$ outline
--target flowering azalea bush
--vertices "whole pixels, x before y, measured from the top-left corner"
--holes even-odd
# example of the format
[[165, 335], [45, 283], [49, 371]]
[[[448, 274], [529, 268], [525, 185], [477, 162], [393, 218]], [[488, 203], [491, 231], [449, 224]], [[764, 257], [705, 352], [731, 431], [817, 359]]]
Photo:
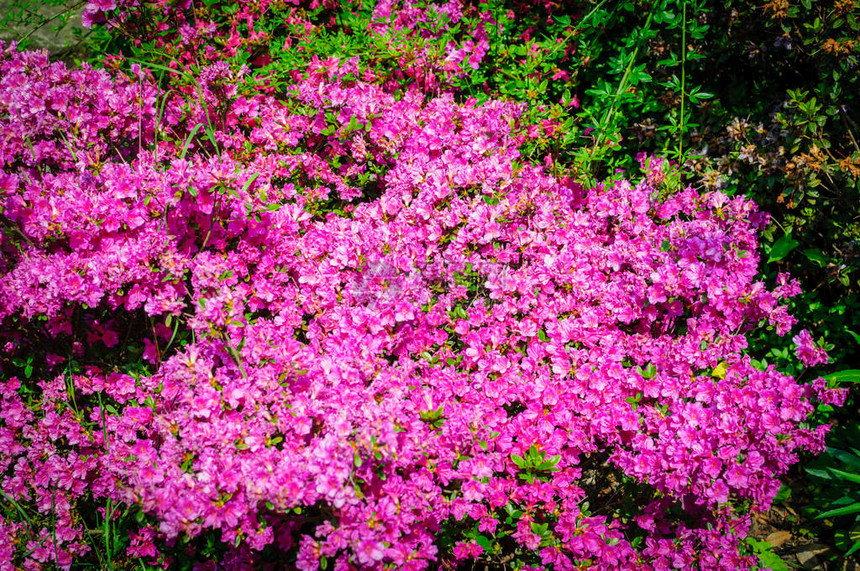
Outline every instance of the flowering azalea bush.
[[[184, 566], [417, 569], [479, 562], [530, 568], [753, 568], [757, 560], [741, 549], [753, 512], [767, 509], [800, 450], [821, 451], [826, 427], [806, 423], [817, 401], [838, 405], [844, 395], [816, 382], [805, 386], [770, 367], [756, 367], [745, 353], [747, 333], [766, 323], [785, 335], [795, 325], [785, 303], [800, 287], [784, 274], [772, 290], [757, 280], [757, 233], [768, 220], [749, 200], [683, 187], [673, 166], [661, 158], [640, 156], [641, 177], [619, 177], [586, 187], [563, 175], [553, 161], [529, 162], [519, 151], [535, 135], [520, 104], [459, 100], [436, 89], [392, 90], [385, 77], [364, 73], [359, 59], [314, 58], [279, 91], [247, 89], [249, 69], [212, 58], [189, 73], [169, 73], [160, 84], [149, 69], [115, 60], [104, 70], [50, 63], [45, 55], [6, 47], [0, 65], [2, 183], [0, 313], [0, 442], [0, 548], [13, 567], [36, 569], [87, 562], [110, 566]], [[797, 334], [798, 356], [811, 366], [827, 358], [805, 330]], [[110, 15], [116, 2], [100, 2], [87, 9], [93, 19]], [[406, 24], [416, 15], [405, 11], [388, 19]]]

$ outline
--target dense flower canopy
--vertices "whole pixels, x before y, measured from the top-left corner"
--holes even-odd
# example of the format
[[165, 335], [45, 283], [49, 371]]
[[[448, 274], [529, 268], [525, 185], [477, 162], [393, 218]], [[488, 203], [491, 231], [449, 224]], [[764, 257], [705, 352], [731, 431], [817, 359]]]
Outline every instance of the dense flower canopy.
[[[738, 550], [753, 510], [767, 509], [798, 450], [821, 450], [825, 429], [804, 424], [818, 398], [837, 403], [841, 395], [751, 364], [743, 334], [765, 322], [787, 334], [794, 323], [782, 302], [800, 290], [786, 275], [773, 290], [757, 280], [757, 232], [768, 219], [747, 199], [685, 188], [667, 160], [642, 156], [642, 180], [620, 177], [587, 187], [557, 174], [551, 161], [535, 161], [518, 150], [534, 132], [521, 119], [522, 107], [497, 100], [482, 104], [420, 87], [396, 91], [360, 69], [358, 60], [316, 59], [280, 93], [248, 93], [238, 88], [247, 72], [216, 61], [170, 77], [168, 90], [145, 68], [73, 69], [10, 45], [0, 63], [2, 193], [0, 340], [11, 360], [37, 359], [0, 382], [0, 487], [5, 497], [54, 519], [50, 526], [0, 520], [0, 553], [27, 568], [67, 567], [88, 552], [95, 505], [138, 514], [126, 548], [129, 555], [158, 561], [163, 545], [208, 534], [224, 543], [218, 563], [230, 569], [261, 562], [274, 553], [300, 568], [423, 568], [509, 549], [536, 568], [749, 568], [755, 561]], [[809, 363], [826, 359], [804, 330], [796, 340]], [[97, 19], [116, 7], [113, 2], [90, 3], [89, 14]], [[384, 17], [408, 24], [410, 14]]]

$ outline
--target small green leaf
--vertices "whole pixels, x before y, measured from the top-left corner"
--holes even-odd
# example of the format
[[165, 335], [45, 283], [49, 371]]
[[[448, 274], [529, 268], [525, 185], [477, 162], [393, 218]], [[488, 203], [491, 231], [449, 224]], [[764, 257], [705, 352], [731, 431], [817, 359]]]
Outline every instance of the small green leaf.
[[656, 376], [657, 370], [653, 363], [649, 363], [644, 370], [638, 366], [635, 369], [637, 373], [639, 373], [642, 378], [646, 380], [654, 378]]
[[774, 503], [782, 503], [789, 499], [791, 495], [792, 491], [790, 487], [783, 483], [780, 488], [778, 492], [774, 498]]
[[832, 480], [832, 476], [825, 470], [807, 468], [806, 471], [809, 474], [816, 477], [828, 480]]
[[[855, 524], [854, 527], [846, 532], [845, 530], [840, 530], [835, 533], [835, 543], [840, 549], [844, 549], [848, 548], [844, 556], [846, 558], [859, 550], [860, 550], [860, 524]], [[851, 544], [850, 548], [847, 547]]]
[[560, 462], [561, 456], [559, 455], [555, 455], [541, 462], [537, 465], [537, 469], [543, 471], [556, 471], [556, 465]]
[[530, 525], [532, 532], [537, 535], [543, 537], [547, 532], [548, 528], [548, 524], [545, 523], [539, 524], [535, 522], [531, 522]]
[[758, 557], [763, 567], [771, 568], [771, 571], [789, 571], [789, 568], [783, 560], [776, 554], [769, 550], [759, 553]]
[[820, 249], [807, 249], [803, 251], [804, 255], [811, 261], [816, 262], [821, 267], [825, 266], [830, 260]]
[[180, 159], [184, 159], [188, 149], [190, 143], [192, 139], [200, 128], [204, 126], [202, 123], [199, 123], [193, 127], [189, 133], [186, 139], [180, 154]]
[[492, 542], [486, 537], [482, 535], [477, 535], [474, 539], [475, 542], [483, 548], [486, 552], [490, 552], [492, 547]]
[[254, 172], [248, 179], [244, 184], [242, 190], [244, 194], [250, 186], [259, 176], [259, 172]]
[[789, 253], [796, 248], [800, 243], [793, 239], [790, 231], [781, 238], [774, 243], [769, 255], [768, 263], [781, 260]]

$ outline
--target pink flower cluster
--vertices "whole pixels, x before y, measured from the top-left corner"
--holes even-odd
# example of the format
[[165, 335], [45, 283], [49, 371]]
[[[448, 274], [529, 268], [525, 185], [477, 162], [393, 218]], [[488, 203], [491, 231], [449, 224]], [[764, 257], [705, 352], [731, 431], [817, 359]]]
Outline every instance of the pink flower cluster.
[[[821, 451], [825, 429], [802, 427], [817, 397], [838, 403], [840, 395], [752, 365], [743, 335], [764, 320], [785, 335], [795, 323], [782, 302], [799, 290], [785, 275], [772, 291], [757, 279], [757, 231], [767, 220], [747, 199], [666, 186], [662, 160], [646, 161], [643, 181], [611, 180], [590, 188], [550, 175], [518, 154], [528, 132], [516, 105], [424, 96], [416, 89], [399, 96], [358, 76], [358, 61], [314, 60], [282, 98], [237, 92], [238, 71], [218, 63], [202, 67], [192, 86], [180, 75], [169, 95], [146, 74], [67, 69], [42, 55], [4, 50], [0, 62], [1, 248], [0, 343], [4, 344], [0, 390], [0, 490], [34, 520], [0, 519], [0, 553], [24, 568], [69, 567], [73, 558], [87, 556], [96, 505], [124, 506], [145, 520], [131, 535], [127, 554], [169, 564], [169, 542], [215, 531], [230, 549], [220, 564], [236, 569], [272, 550], [290, 555], [299, 569], [426, 568], [435, 562], [491, 557], [476, 538], [507, 546], [537, 568], [751, 568], [755, 562], [738, 551], [752, 511], [767, 508], [799, 450]], [[802, 334], [796, 340], [811, 362], [822, 357]], [[15, 363], [36, 354], [33, 370]]]
[[[134, 0], [98, 0], [87, 4], [83, 18], [85, 26], [104, 24], [116, 34], [128, 38], [139, 47], [148, 39], [152, 56], [165, 66], [178, 70], [213, 64], [226, 58], [245, 57], [252, 68], [266, 68], [277, 54], [272, 48], [277, 42], [267, 28], [287, 30], [283, 43], [284, 49], [298, 46], [315, 35], [321, 26], [314, 18], [315, 13], [329, 14], [334, 10], [360, 11], [369, 9], [364, 2], [327, 0], [291, 0], [284, 2], [269, 0], [240, 0], [234, 2], [235, 10], [220, 12], [221, 18], [205, 18], [191, 1], [160, 0], [144, 3]], [[449, 0], [440, 4], [418, 0], [384, 0], [374, 4], [366, 30], [357, 30], [374, 38], [379, 59], [396, 68], [385, 73], [371, 68], [375, 62], [366, 62], [368, 77], [383, 76], [380, 82], [389, 92], [405, 84], [427, 93], [437, 93], [451, 87], [451, 78], [464, 76], [464, 69], [476, 69], [489, 50], [488, 35], [493, 28], [498, 26], [490, 9], [462, 0]], [[324, 27], [334, 33], [355, 34], [355, 31], [332, 15]], [[276, 82], [264, 71], [260, 76]]]
[[[490, 10], [479, 12], [474, 7], [460, 0], [452, 0], [437, 5], [406, 1], [384, 0], [376, 4], [372, 16], [371, 32], [383, 38], [387, 48], [398, 55], [399, 70], [394, 74], [395, 79], [409, 78], [421, 89], [428, 93], [435, 93], [448, 85], [447, 78], [463, 75], [462, 67], [477, 69], [489, 50], [488, 33], [496, 24]], [[456, 26], [464, 28], [461, 33], [465, 39], [459, 44], [450, 40], [443, 50], [436, 45], [451, 28]], [[465, 13], [478, 16], [476, 25], [472, 26], [463, 17]]]

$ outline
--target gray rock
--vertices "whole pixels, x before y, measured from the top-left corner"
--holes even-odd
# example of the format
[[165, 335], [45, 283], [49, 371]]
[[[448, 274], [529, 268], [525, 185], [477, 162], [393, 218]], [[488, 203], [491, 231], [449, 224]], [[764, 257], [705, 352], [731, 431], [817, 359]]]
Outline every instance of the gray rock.
[[803, 569], [814, 571], [823, 571], [825, 568], [826, 553], [830, 550], [828, 546], [821, 544], [813, 543], [800, 547], [796, 555], [797, 559]]
[[80, 48], [79, 43], [80, 33], [85, 31], [81, 23], [81, 16], [85, 3], [79, 0], [0, 0], [0, 39], [7, 42], [27, 40], [29, 49], [46, 49], [53, 55], [62, 55]]

